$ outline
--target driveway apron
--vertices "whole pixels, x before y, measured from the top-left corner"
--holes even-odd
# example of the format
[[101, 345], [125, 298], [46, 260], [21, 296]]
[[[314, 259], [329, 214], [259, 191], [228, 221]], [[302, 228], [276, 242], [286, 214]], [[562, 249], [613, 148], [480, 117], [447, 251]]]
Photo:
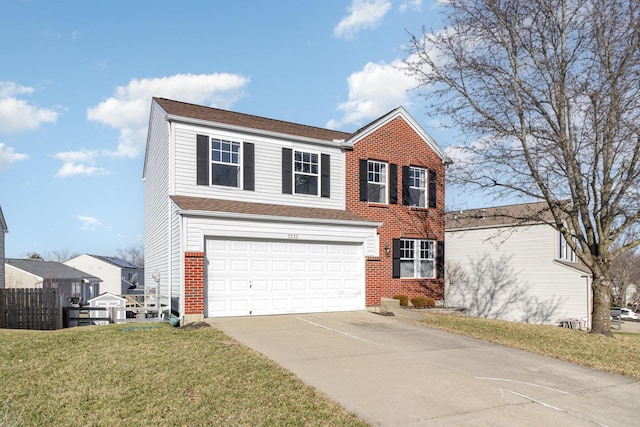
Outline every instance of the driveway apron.
[[399, 318], [382, 316], [367, 312], [331, 313], [209, 319], [211, 323], [233, 338], [273, 360], [348, 409], [374, 425], [385, 426], [428, 426], [432, 425], [465, 426], [637, 426], [640, 403], [640, 382], [626, 377], [615, 375], [461, 336], [427, 328]]

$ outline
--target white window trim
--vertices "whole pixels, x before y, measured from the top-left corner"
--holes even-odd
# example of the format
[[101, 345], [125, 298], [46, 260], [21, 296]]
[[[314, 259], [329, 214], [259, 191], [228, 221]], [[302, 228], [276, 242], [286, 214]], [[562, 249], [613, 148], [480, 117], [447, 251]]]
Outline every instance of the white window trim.
[[[400, 255], [400, 262], [412, 260], [413, 262], [413, 276], [402, 276], [402, 269], [400, 278], [411, 279], [409, 278], [428, 279], [432, 279], [436, 278], [436, 272], [437, 266], [436, 262], [437, 254], [436, 255], [437, 247], [437, 243], [435, 240], [423, 239], [408, 239], [402, 238], [401, 240]], [[425, 261], [429, 260], [433, 262], [433, 275], [430, 277], [424, 277], [420, 276], [420, 261]], [[408, 241], [413, 241], [413, 258], [402, 257], [402, 243]], [[422, 252], [421, 243], [423, 242], [430, 242], [432, 246], [432, 258], [421, 258], [421, 250]]]
[[[291, 166], [292, 174], [292, 194], [301, 196], [318, 197], [320, 196], [321, 192], [321, 153], [313, 151], [301, 150], [297, 149], [293, 149], [292, 156], [292, 162]], [[298, 172], [295, 170], [296, 156], [296, 152], [302, 153], [302, 154], [306, 153], [317, 156], [317, 174], [308, 173], [302, 172]], [[316, 176], [317, 180], [317, 190], [316, 194], [300, 193], [296, 192], [296, 174], [311, 176]]]
[[367, 160], [367, 187], [371, 184], [378, 185], [382, 185], [382, 183], [377, 182], [369, 181], [369, 163], [376, 163], [384, 166], [385, 172], [384, 193], [385, 199], [383, 202], [373, 201], [369, 200], [368, 187], [367, 190], [367, 199], [369, 203], [380, 204], [389, 204], [389, 163], [381, 161], [373, 160]]
[[569, 245], [561, 232], [558, 231], [559, 237], [559, 244], [558, 259], [570, 262], [576, 262], [576, 256], [575, 252]]
[[410, 204], [411, 207], [426, 208], [428, 203], [428, 170], [425, 168], [413, 166], [409, 166], [409, 172], [411, 176], [411, 169], [421, 170], [424, 174], [423, 185], [425, 186], [421, 187], [409, 186], [410, 189], [421, 190], [424, 194], [424, 205], [418, 205]]
[[[216, 188], [235, 189], [243, 189], [243, 170], [244, 146], [243, 142], [224, 137], [219, 137], [211, 136], [209, 139], [209, 159], [210, 157], [209, 166], [209, 185]], [[211, 160], [211, 156], [213, 151], [213, 140], [215, 139], [224, 142], [234, 143], [239, 145], [238, 158], [238, 164], [224, 162]], [[238, 186], [228, 186], [213, 183], [213, 175], [211, 168], [213, 164], [227, 165], [225, 166], [236, 165], [238, 168]]]

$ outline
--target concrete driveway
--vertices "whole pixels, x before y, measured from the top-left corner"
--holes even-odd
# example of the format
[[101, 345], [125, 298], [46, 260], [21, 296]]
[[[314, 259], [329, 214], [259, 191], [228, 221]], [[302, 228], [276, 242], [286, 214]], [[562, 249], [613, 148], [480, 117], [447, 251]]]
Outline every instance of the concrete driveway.
[[386, 317], [367, 312], [332, 313], [211, 319], [211, 323], [232, 337], [278, 363], [346, 408], [375, 425], [386, 426], [426, 426], [431, 425], [472, 426], [638, 426], [640, 404], [640, 382], [625, 377], [608, 374], [553, 359], [419, 326], [399, 317]]

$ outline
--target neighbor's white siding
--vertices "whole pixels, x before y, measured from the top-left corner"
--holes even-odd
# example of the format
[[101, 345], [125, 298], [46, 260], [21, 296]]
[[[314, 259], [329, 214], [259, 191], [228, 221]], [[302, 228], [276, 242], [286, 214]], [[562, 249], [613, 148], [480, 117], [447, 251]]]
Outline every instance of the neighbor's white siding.
[[170, 284], [170, 218], [172, 203], [169, 198], [170, 192], [170, 129], [169, 124], [166, 120], [166, 113], [156, 103], [152, 101], [144, 170], [144, 242], [145, 250], [145, 277], [144, 282], [146, 286], [153, 286], [156, 282], [152, 277], [156, 272], [159, 276], [160, 295], [168, 296]]
[[109, 263], [103, 261], [87, 254], [84, 254], [64, 262], [64, 264], [79, 270], [85, 272], [102, 280], [100, 284], [100, 293], [108, 292], [114, 295], [118, 295], [122, 294], [122, 290], [121, 269]]
[[9, 264], [5, 265], [5, 287], [8, 289], [41, 289], [43, 286], [43, 278], [17, 268]]
[[[252, 134], [244, 134], [223, 130], [180, 123], [175, 123], [175, 163], [173, 170], [175, 177], [175, 187], [171, 194], [208, 198], [264, 203], [335, 209], [345, 209], [344, 184], [345, 169], [344, 154], [337, 144], [335, 147], [305, 143]], [[255, 143], [255, 191], [246, 191], [242, 189], [219, 186], [212, 187], [196, 185], [196, 141], [198, 133], [241, 142]], [[282, 194], [282, 147], [330, 155], [330, 198], [315, 196]]]
[[[447, 265], [446, 305], [467, 308], [469, 315], [515, 321], [552, 324], [563, 318], [584, 318], [588, 316], [588, 292], [586, 280], [579, 271], [562, 265], [555, 261], [559, 250], [558, 232], [546, 224], [510, 229], [489, 228], [446, 232], [445, 258]], [[464, 270], [466, 277], [461, 278], [453, 272], [455, 263]]]

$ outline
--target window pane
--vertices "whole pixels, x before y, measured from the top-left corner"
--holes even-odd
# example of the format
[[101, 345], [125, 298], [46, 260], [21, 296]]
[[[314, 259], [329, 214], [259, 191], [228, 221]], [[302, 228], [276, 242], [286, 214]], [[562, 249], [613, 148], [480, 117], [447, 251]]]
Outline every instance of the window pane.
[[212, 185], [220, 185], [234, 187], [238, 187], [239, 185], [238, 179], [239, 171], [239, 167], [230, 165], [218, 164], [212, 164]]
[[231, 154], [227, 152], [223, 152], [222, 155], [222, 159], [221, 161], [225, 163], [229, 163], [231, 160], [230, 155]]
[[318, 195], [318, 180], [317, 176], [305, 175], [299, 174], [295, 174], [295, 193], [300, 194]]
[[420, 264], [420, 266], [419, 277], [424, 278], [431, 278], [435, 277], [434, 274], [434, 261], [432, 260], [421, 260], [419, 264]]
[[212, 160], [215, 161], [220, 161], [220, 152], [218, 151], [213, 151], [212, 154]]
[[403, 277], [414, 277], [414, 264], [413, 260], [408, 260], [404, 261], [400, 261], [400, 276]]
[[373, 183], [368, 183], [368, 201], [375, 203], [386, 203], [386, 193], [385, 186]]
[[423, 207], [425, 207], [425, 191], [420, 189], [410, 188], [409, 191], [409, 202], [410, 206]]

